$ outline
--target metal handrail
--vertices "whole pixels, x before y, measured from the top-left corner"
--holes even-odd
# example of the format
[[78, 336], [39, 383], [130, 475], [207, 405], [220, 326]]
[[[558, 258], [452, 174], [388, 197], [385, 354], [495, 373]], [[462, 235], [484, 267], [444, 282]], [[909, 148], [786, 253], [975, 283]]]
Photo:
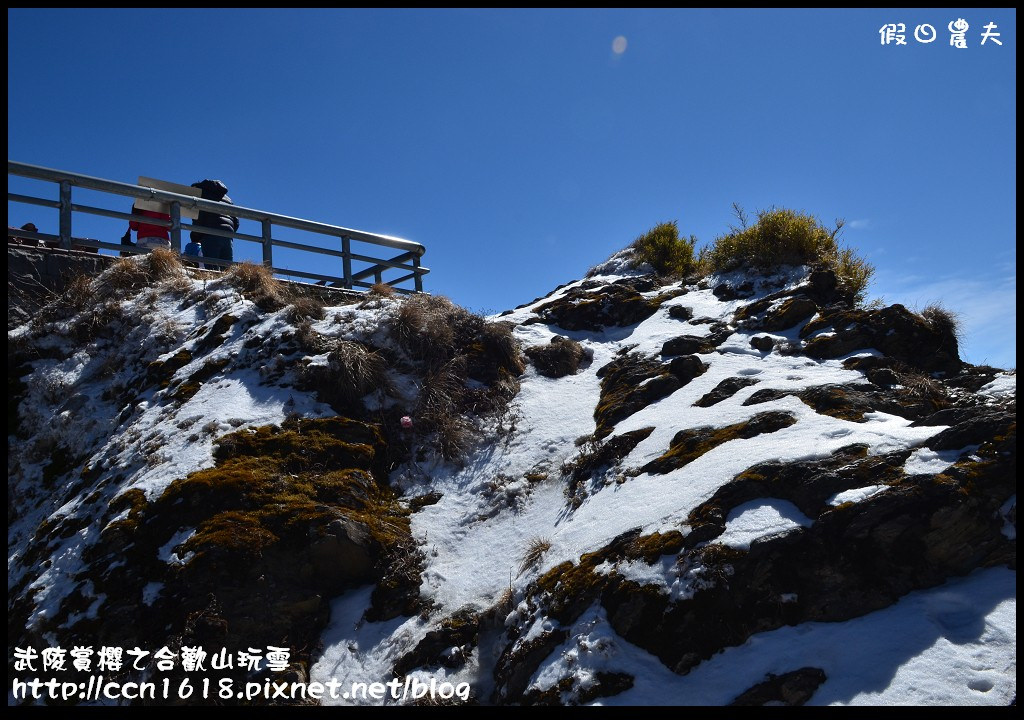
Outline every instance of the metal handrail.
[[[192, 228], [204, 234], [232, 238], [260, 244], [262, 248], [262, 262], [274, 272], [328, 282], [347, 288], [372, 286], [363, 280], [372, 276], [376, 282], [384, 282], [383, 275], [388, 270], [403, 270], [407, 273], [386, 282], [393, 287], [412, 279], [415, 293], [423, 291], [422, 276], [430, 271], [419, 263], [426, 247], [413, 241], [204, 199], [153, 188], [114, 181], [17, 162], [8, 160], [8, 174], [57, 183], [59, 187], [59, 201], [8, 192], [8, 201], [56, 208], [59, 212], [59, 236], [8, 228], [8, 237], [25, 237], [41, 240], [59, 240], [62, 249], [70, 250], [75, 246], [124, 252], [144, 252], [121, 244], [72, 237], [72, 217], [75, 212], [144, 222], [169, 228], [173, 248], [181, 253], [181, 232]], [[170, 221], [73, 203], [71, 199], [72, 186], [140, 199], [160, 201], [170, 206]], [[285, 248], [341, 258], [343, 274], [335, 276], [273, 266], [273, 247]], [[261, 226], [261, 235], [223, 231], [192, 224], [181, 225], [182, 208], [257, 221]], [[272, 238], [273, 225], [339, 238], [341, 248], [337, 250]], [[389, 259], [375, 257], [351, 251], [353, 241], [401, 250], [401, 254]], [[225, 261], [185, 256], [189, 259], [225, 266]], [[352, 260], [371, 264], [353, 273]], [[408, 292], [407, 288], [396, 287], [397, 290]]]

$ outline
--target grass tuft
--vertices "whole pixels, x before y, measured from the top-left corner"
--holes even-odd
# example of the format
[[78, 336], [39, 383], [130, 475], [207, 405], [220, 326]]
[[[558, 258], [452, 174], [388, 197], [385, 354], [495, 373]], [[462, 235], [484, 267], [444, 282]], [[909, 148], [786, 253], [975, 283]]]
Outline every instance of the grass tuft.
[[640, 262], [650, 264], [659, 275], [669, 277], [680, 277], [692, 273], [696, 268], [694, 249], [697, 241], [695, 236], [680, 238], [676, 221], [661, 223], [637, 238], [631, 246]]
[[532, 567], [538, 565], [543, 556], [552, 546], [550, 540], [536, 536], [529, 540], [527, 548], [520, 563], [519, 570], [519, 576]]

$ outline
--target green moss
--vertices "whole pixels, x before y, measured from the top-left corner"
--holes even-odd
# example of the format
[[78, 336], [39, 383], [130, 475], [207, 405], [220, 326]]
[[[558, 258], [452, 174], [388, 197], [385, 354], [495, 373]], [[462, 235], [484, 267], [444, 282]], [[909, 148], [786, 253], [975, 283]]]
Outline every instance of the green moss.
[[150, 363], [147, 367], [147, 375], [146, 380], [147, 384], [157, 383], [162, 388], [168, 387], [171, 378], [175, 372], [189, 363], [193, 358], [192, 353], [188, 350], [182, 349], [166, 360], [157, 360]]
[[660, 556], [678, 554], [684, 546], [684, 536], [677, 529], [664, 533], [656, 532], [650, 535], [642, 536], [634, 539], [627, 549], [628, 556], [642, 559], [649, 564], [656, 562]]
[[721, 428], [703, 427], [679, 432], [673, 439], [667, 452], [641, 468], [641, 472], [658, 473], [665, 473], [685, 466], [711, 450], [729, 441], [741, 439], [748, 439], [760, 434], [775, 432], [791, 425], [797, 421], [795, 416], [785, 412], [774, 411], [757, 414], [749, 420]]
[[195, 348], [197, 352], [201, 354], [209, 352], [222, 344], [229, 334], [232, 327], [239, 319], [231, 314], [224, 314], [217, 318], [207, 333], [196, 343]]

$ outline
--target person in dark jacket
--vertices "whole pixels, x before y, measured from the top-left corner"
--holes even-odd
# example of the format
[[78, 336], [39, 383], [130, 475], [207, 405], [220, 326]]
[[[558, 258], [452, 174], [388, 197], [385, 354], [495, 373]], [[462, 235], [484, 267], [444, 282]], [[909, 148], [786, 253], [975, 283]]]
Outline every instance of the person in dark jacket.
[[[203, 257], [223, 260], [233, 262], [233, 246], [231, 238], [208, 234], [194, 230], [190, 234], [191, 240], [201, 245]], [[239, 225], [238, 217], [210, 212], [201, 211], [192, 225], [228, 232], [237, 232]], [[228, 190], [225, 184], [218, 180], [206, 179], [191, 185], [202, 190], [202, 199], [232, 204], [231, 200], [227, 195]], [[224, 269], [221, 265], [206, 265], [206, 269]]]

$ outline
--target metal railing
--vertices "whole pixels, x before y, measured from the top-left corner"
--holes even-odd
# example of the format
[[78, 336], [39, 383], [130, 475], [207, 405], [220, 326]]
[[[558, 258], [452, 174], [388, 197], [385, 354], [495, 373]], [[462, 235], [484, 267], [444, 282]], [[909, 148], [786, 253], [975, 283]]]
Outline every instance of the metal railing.
[[[430, 270], [419, 263], [426, 247], [413, 241], [203, 199], [162, 190], [10, 161], [7, 174], [56, 183], [59, 189], [59, 200], [53, 200], [8, 192], [8, 201], [58, 209], [59, 216], [59, 235], [35, 232], [8, 227], [8, 236], [31, 239], [65, 249], [111, 250], [121, 253], [142, 253], [148, 250], [130, 245], [73, 237], [72, 227], [73, 213], [82, 213], [130, 221], [134, 220], [169, 228], [172, 248], [181, 253], [181, 231], [194, 229], [202, 234], [231, 238], [259, 244], [262, 248], [262, 263], [276, 274], [298, 277], [349, 289], [370, 287], [375, 283], [385, 283], [402, 292], [423, 291], [422, 278]], [[139, 199], [159, 201], [170, 206], [170, 221], [108, 209], [74, 203], [71, 196], [74, 187]], [[273, 259], [274, 248], [284, 248], [338, 258], [342, 273], [335, 275], [275, 266]], [[260, 223], [261, 235], [224, 231], [181, 222], [182, 208], [231, 216]], [[292, 228], [338, 239], [338, 249], [321, 247], [272, 237], [274, 226]], [[384, 259], [353, 251], [353, 242], [401, 250], [401, 254]], [[183, 254], [184, 259], [207, 266], [227, 267], [232, 262]], [[353, 262], [366, 263], [366, 267], [353, 271]], [[403, 272], [399, 277], [384, 278], [384, 273]], [[414, 290], [397, 286], [410, 280]]]

